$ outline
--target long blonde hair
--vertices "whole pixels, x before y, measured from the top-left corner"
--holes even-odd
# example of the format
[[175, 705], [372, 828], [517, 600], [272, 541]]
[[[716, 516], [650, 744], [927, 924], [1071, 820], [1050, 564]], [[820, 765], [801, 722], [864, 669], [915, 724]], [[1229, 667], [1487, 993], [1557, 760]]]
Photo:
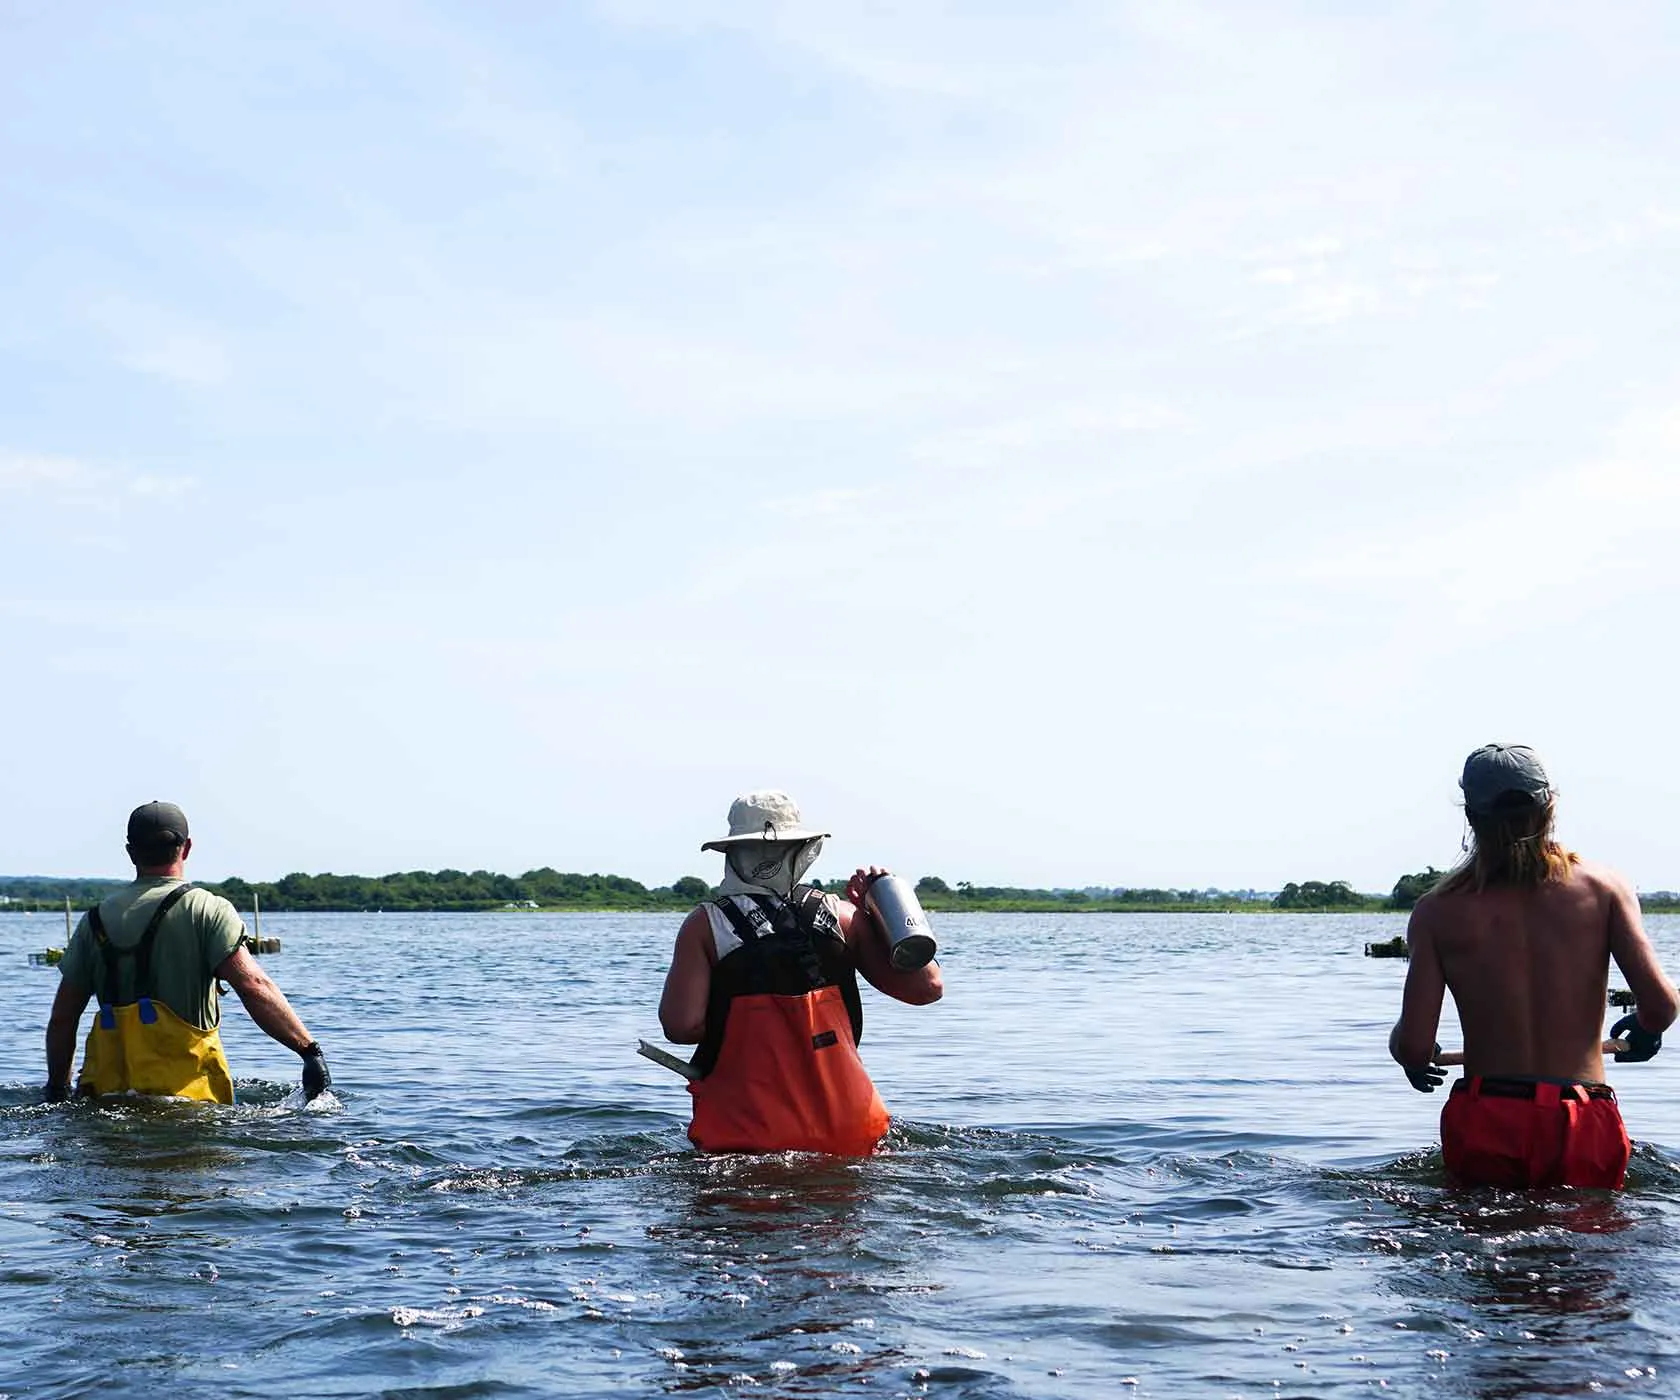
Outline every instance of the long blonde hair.
[[1517, 805], [1499, 806], [1490, 814], [1466, 813], [1474, 839], [1469, 854], [1437, 883], [1436, 892], [1442, 894], [1477, 892], [1496, 887], [1535, 889], [1544, 884], [1566, 882], [1580, 857], [1554, 840], [1555, 800], [1550, 794], [1544, 804], [1525, 801]]

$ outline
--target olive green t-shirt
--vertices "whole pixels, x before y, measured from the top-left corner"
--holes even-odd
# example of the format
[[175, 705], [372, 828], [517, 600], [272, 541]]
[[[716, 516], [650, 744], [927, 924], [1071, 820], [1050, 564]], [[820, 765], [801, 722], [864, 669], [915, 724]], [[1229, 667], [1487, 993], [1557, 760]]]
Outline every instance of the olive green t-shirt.
[[[239, 947], [246, 931], [239, 915], [226, 899], [194, 887], [168, 913], [154, 940], [151, 959], [152, 995], [184, 1020], [205, 1030], [219, 1025], [219, 1006], [214, 970]], [[136, 947], [159, 902], [183, 880], [170, 876], [140, 878], [100, 903], [99, 910], [107, 938], [118, 948]], [[74, 931], [58, 967], [63, 979], [99, 997], [104, 993], [105, 967], [85, 913]], [[136, 1001], [134, 958], [117, 958], [119, 1006]]]

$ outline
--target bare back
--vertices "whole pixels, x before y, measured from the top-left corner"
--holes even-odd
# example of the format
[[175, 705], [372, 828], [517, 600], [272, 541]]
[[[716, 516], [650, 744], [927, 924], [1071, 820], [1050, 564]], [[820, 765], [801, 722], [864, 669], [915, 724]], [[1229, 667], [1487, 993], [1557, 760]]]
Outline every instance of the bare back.
[[1642, 1005], [1662, 1002], [1673, 995], [1642, 928], [1636, 897], [1619, 877], [1583, 861], [1572, 868], [1569, 879], [1533, 887], [1426, 895], [1415, 908], [1409, 930], [1411, 953], [1399, 1038], [1415, 1048], [1429, 1023], [1425, 1057], [1437, 1023], [1443, 988], [1452, 992], [1463, 1031], [1466, 1074], [1601, 1082], [1605, 1073], [1601, 1048], [1606, 1009], [1608, 965], [1613, 958]]

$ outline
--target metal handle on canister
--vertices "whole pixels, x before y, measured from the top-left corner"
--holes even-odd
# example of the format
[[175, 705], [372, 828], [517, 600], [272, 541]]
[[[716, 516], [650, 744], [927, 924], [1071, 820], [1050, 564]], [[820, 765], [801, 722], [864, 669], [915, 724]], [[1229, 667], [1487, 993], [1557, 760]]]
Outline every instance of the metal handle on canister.
[[864, 896], [864, 906], [874, 918], [887, 939], [891, 964], [898, 971], [915, 971], [929, 963], [937, 953], [937, 946], [926, 917], [909, 883], [896, 875], [877, 876], [869, 885]]

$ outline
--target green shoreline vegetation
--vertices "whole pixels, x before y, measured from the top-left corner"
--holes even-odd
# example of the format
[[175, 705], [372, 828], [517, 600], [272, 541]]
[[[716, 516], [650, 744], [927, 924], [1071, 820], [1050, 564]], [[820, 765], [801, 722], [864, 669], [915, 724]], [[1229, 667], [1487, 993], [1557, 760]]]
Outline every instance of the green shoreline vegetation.
[[[195, 882], [248, 910], [255, 897], [268, 912], [481, 912], [519, 910], [555, 912], [683, 912], [714, 892], [703, 878], [688, 875], [667, 886], [648, 887], [624, 876], [568, 873], [545, 868], [518, 876], [453, 870], [404, 872], [377, 877], [293, 873], [275, 882], [248, 882], [235, 876], [219, 882]], [[1387, 896], [1357, 892], [1345, 881], [1290, 882], [1277, 892], [1127, 888], [1041, 889], [979, 886], [960, 881], [953, 886], [938, 876], [922, 876], [915, 885], [918, 897], [929, 912], [1137, 912], [1228, 913], [1289, 912], [1374, 913], [1408, 910], [1443, 874], [1433, 868], [1401, 877]], [[0, 912], [61, 912], [67, 897], [74, 909], [88, 908], [127, 882], [113, 879], [0, 876]], [[1641, 906], [1649, 912], [1680, 912], [1680, 893], [1661, 891], [1642, 895]], [[831, 879], [827, 887], [839, 891], [844, 882]]]

